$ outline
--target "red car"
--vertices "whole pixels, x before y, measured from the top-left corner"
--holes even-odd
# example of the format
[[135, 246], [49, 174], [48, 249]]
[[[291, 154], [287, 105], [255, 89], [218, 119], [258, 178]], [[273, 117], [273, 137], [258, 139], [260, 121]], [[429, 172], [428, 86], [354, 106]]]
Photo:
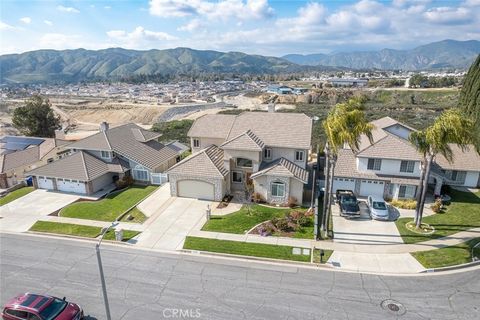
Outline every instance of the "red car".
[[79, 305], [66, 301], [65, 298], [61, 299], [50, 296], [26, 293], [12, 299], [7, 302], [1, 314], [3, 320], [9, 320], [78, 320], [83, 319], [83, 310]]

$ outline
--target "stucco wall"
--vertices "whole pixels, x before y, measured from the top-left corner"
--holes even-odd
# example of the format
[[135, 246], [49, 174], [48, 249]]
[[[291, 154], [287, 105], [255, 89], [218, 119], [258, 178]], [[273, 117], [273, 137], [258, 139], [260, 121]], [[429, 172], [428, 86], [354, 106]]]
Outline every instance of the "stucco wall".
[[468, 171], [467, 170], [464, 186], [471, 187], [477, 187], [480, 178], [479, 176], [480, 172]]
[[[288, 160], [305, 169], [306, 167], [308, 155], [308, 150], [306, 149], [295, 149], [287, 148], [271, 147], [267, 146], [264, 148], [269, 148], [272, 150], [271, 153], [272, 156], [270, 160], [264, 159], [264, 161], [268, 162], [273, 161], [277, 159], [282, 157]], [[298, 151], [296, 150], [303, 151], [304, 151], [304, 161], [295, 161], [295, 151]], [[263, 153], [262, 156], [263, 158]]]
[[386, 174], [402, 176], [407, 176], [412, 177], [410, 176], [419, 177], [420, 175], [420, 161], [415, 161], [415, 164], [413, 173], [404, 172], [400, 172], [401, 160], [386, 159], [382, 159], [381, 168], [382, 169], [378, 171], [374, 170], [368, 170], [368, 158], [361, 157], [357, 157], [357, 170], [361, 172], [372, 172], [380, 174]]
[[93, 193], [98, 191], [104, 187], [112, 183], [113, 183], [113, 178], [114, 174], [113, 173], [109, 173], [104, 175], [103, 175], [91, 181], [92, 189], [92, 191]]
[[[195, 153], [212, 145], [220, 146], [226, 140], [219, 138], [208, 138], [192, 137], [190, 138], [192, 153]], [[199, 139], [200, 141], [200, 146], [196, 148], [194, 148], [193, 141], [193, 139]]]
[[302, 204], [303, 200], [303, 190], [304, 184], [298, 180], [293, 178], [290, 178], [290, 196], [294, 197], [297, 201], [298, 204]]

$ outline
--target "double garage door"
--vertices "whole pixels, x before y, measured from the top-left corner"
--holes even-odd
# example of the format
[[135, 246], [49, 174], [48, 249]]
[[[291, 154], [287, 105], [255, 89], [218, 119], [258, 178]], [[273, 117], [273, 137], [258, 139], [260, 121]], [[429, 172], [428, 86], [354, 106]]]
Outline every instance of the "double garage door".
[[62, 179], [57, 179], [57, 187], [58, 191], [73, 193], [77, 193], [84, 194], [86, 193], [85, 183], [81, 181], [76, 180]]
[[362, 178], [361, 182], [359, 195], [362, 196], [367, 196], [374, 195], [378, 196], [383, 197], [384, 192], [385, 184], [383, 181], [371, 180], [363, 180]]
[[195, 180], [181, 180], [177, 182], [177, 196], [182, 197], [193, 198], [205, 200], [214, 200], [215, 196], [214, 185], [203, 181]]
[[355, 179], [345, 178], [341, 178], [335, 177], [333, 183], [333, 190], [334, 194], [337, 190], [348, 190], [355, 191]]

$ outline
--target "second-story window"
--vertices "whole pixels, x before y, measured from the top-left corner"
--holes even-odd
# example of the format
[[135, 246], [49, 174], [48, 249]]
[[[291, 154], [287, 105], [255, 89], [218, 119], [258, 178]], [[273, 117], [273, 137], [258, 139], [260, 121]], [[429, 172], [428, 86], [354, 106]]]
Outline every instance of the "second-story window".
[[194, 148], [198, 148], [200, 147], [200, 143], [199, 139], [193, 139], [193, 146]]
[[265, 149], [264, 150], [264, 159], [271, 159], [271, 149], [267, 148]]
[[253, 166], [253, 161], [249, 159], [241, 158], [237, 158], [236, 161], [236, 166], [242, 168], [252, 168]]
[[369, 158], [368, 160], [367, 169], [370, 170], [380, 171], [381, 169], [381, 159], [379, 159]]
[[413, 161], [401, 161], [400, 170], [400, 172], [411, 173], [415, 172], [414, 171], [415, 162]]
[[111, 158], [111, 153], [108, 151], [101, 151], [101, 157], [105, 159], [107, 159]]
[[298, 151], [295, 151], [295, 161], [304, 161], [304, 151], [300, 150], [296, 150]]

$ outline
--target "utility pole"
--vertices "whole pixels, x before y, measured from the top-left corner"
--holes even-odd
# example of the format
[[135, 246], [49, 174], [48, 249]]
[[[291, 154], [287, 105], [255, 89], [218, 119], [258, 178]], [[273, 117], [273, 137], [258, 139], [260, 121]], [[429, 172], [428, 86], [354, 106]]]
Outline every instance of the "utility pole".
[[107, 320], [111, 320], [110, 310], [109, 305], [107, 293], [106, 284], [104, 275], [102, 262], [100, 252], [100, 246], [105, 234], [112, 228], [114, 227], [119, 223], [115, 221], [108, 227], [104, 229], [98, 242], [95, 247], [96, 251], [101, 282], [103, 295], [106, 314], [106, 318]]

